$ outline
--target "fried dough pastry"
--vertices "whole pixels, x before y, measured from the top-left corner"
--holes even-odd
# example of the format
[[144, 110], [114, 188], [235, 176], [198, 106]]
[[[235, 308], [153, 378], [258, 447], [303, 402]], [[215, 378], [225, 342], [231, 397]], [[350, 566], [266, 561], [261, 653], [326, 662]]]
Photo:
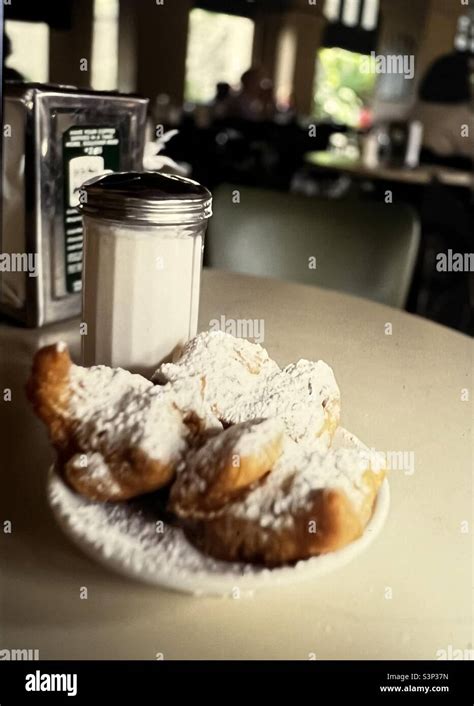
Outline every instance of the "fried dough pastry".
[[361, 535], [372, 514], [374, 502], [384, 476], [384, 470], [371, 468], [366, 447], [342, 448], [325, 450], [321, 444], [317, 444], [311, 449], [287, 439], [281, 458], [262, 482], [243, 497], [227, 504], [216, 514], [197, 520], [187, 520], [186, 525], [187, 537], [202, 551], [219, 559], [263, 564], [271, 567], [293, 562], [340, 549]]
[[200, 380], [203, 399], [225, 426], [259, 418], [280, 417], [285, 424], [287, 432], [293, 439], [299, 441], [307, 437], [311, 440], [316, 436], [325, 435], [328, 444], [339, 422], [340, 410], [340, 394], [332, 369], [322, 361], [312, 362], [304, 359], [281, 370], [260, 345], [219, 332], [204, 332], [186, 345], [175, 362], [162, 365], [155, 374], [155, 379], [162, 382], [170, 382]]
[[332, 369], [322, 361], [301, 360], [281, 370], [261, 346], [218, 332], [204, 333], [185, 345], [175, 362], [162, 365], [155, 375], [156, 385], [139, 375], [103, 366], [84, 368], [73, 364], [64, 343], [46, 347], [37, 352], [26, 391], [37, 415], [45, 423], [57, 455], [57, 467], [71, 488], [94, 501], [123, 501], [170, 485], [168, 506], [190, 541], [205, 553], [222, 560], [250, 562], [270, 567], [289, 564], [342, 548], [362, 534], [370, 518], [385, 471], [373, 462], [372, 454], [358, 439], [339, 429], [340, 394]]
[[253, 396], [244, 401], [231, 415], [231, 421], [235, 422], [257, 417], [279, 417], [284, 423], [287, 434], [295, 441], [312, 443], [316, 437], [325, 436], [326, 445], [328, 445], [339, 422], [340, 412], [340, 393], [332, 369], [322, 361], [313, 362], [303, 359], [267, 376], [255, 390]]
[[160, 383], [167, 382], [175, 384], [179, 381], [184, 382], [199, 380], [202, 398], [224, 425], [247, 420], [238, 418], [231, 411], [239, 408], [247, 399], [252, 398], [257, 388], [268, 375], [279, 370], [277, 363], [268, 357], [268, 353], [259, 345], [219, 331], [201, 333], [184, 346], [175, 362], [162, 364], [152, 379]]
[[226, 430], [208, 439], [201, 448], [189, 454], [185, 461], [183, 469], [178, 473], [170, 494], [169, 509], [181, 518], [205, 516], [220, 509], [228, 502], [238, 497], [273, 468], [281, 453], [284, 434], [284, 424], [278, 419], [258, 419], [231, 426]]
[[209, 426], [222, 428], [219, 422], [208, 412], [201, 414], [202, 408], [192, 409], [190, 401], [193, 396], [193, 388], [171, 390], [170, 386], [158, 387], [139, 375], [132, 374], [122, 369], [113, 369], [103, 366], [84, 368], [72, 364], [67, 348], [63, 343], [40, 349], [34, 358], [32, 374], [27, 385], [27, 394], [37, 414], [47, 426], [52, 443], [58, 453], [58, 466], [68, 483], [78, 492], [93, 500], [106, 501], [125, 500], [157, 489], [171, 482], [178, 465], [196, 435]]

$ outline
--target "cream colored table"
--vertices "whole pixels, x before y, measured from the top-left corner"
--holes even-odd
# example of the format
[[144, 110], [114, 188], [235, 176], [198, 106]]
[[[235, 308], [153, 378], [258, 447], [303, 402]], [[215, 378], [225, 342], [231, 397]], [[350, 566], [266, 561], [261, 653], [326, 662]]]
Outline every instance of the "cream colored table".
[[[376, 450], [414, 452], [414, 472], [391, 471], [392, 506], [386, 528], [373, 545], [353, 563], [313, 582], [239, 599], [201, 599], [155, 589], [118, 577], [81, 555], [56, 527], [44, 499], [45, 474], [53, 457], [43, 429], [26, 405], [23, 388], [34, 349], [63, 337], [78, 350], [78, 321], [54, 326], [39, 332], [0, 326], [0, 388], [12, 388], [12, 402], [1, 401], [2, 520], [12, 520], [12, 534], [2, 534], [3, 583], [1, 647], [39, 649], [42, 659], [76, 658], [153, 659], [161, 652], [165, 659], [248, 658], [279, 659], [307, 659], [312, 652], [318, 659], [434, 659], [438, 650], [469, 649], [472, 645], [472, 402], [462, 400], [463, 388], [473, 397], [472, 343], [468, 338], [409, 315], [373, 303], [306, 286], [209, 271], [204, 278], [200, 324], [203, 329], [222, 314], [229, 319], [263, 319], [265, 326], [265, 346], [281, 365], [301, 357], [325, 359], [334, 367], [343, 395], [343, 423]], [[80, 588], [88, 587], [88, 600], [80, 600]], [[386, 335], [387, 324], [392, 324], [392, 335]]]

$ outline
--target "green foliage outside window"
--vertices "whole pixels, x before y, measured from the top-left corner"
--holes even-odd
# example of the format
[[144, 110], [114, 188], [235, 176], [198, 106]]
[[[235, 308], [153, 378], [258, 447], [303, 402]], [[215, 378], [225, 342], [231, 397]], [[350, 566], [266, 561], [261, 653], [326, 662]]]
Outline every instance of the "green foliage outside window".
[[376, 77], [375, 72], [364, 71], [364, 64], [367, 65], [367, 56], [339, 48], [321, 48], [317, 54], [316, 79], [314, 98], [314, 116], [320, 119], [330, 119], [335, 122], [353, 127], [358, 127], [362, 109], [367, 106], [374, 92]]

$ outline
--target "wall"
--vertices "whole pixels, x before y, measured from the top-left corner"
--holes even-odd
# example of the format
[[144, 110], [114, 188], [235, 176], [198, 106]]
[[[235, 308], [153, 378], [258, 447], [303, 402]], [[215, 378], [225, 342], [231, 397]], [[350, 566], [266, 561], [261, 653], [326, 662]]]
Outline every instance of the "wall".
[[256, 21], [256, 34], [254, 52], [254, 61], [262, 65], [269, 76], [275, 79], [277, 64], [277, 50], [280, 33], [285, 27], [290, 27], [294, 30], [297, 42], [294, 72], [294, 87], [293, 91], [295, 107], [299, 113], [306, 114], [310, 113], [313, 101], [313, 89], [315, 76], [316, 56], [317, 50], [320, 44], [325, 21], [321, 12], [321, 2], [316, 5], [309, 5], [308, 0], [295, 0], [292, 10], [283, 14], [273, 13], [257, 16]]
[[282, 26], [282, 18], [280, 14], [276, 13], [265, 14], [261, 13], [256, 16], [255, 21], [255, 29], [253, 53], [252, 61], [254, 65], [258, 65], [262, 67], [267, 75], [273, 78], [275, 72], [278, 41], [279, 36]]
[[158, 5], [151, 1], [147, 2], [140, 0], [134, 6], [136, 10], [136, 87], [138, 92], [152, 99], [161, 93], [169, 94], [172, 104], [181, 104], [184, 96], [185, 68], [189, 11], [193, 6], [192, 0], [179, 0], [179, 2], [166, 2], [162, 5]]
[[[74, 0], [72, 29], [68, 31], [63, 31], [52, 29], [50, 33], [49, 72], [51, 82], [73, 85], [80, 87], [90, 87], [93, 16], [93, 0]], [[81, 59], [87, 59], [88, 71], [81, 71]]]
[[320, 46], [325, 23], [324, 19], [320, 13], [296, 13], [290, 13], [289, 20], [296, 29], [298, 38], [298, 47], [296, 57], [294, 89], [295, 107], [299, 113], [308, 115], [312, 112], [313, 102], [317, 51]]

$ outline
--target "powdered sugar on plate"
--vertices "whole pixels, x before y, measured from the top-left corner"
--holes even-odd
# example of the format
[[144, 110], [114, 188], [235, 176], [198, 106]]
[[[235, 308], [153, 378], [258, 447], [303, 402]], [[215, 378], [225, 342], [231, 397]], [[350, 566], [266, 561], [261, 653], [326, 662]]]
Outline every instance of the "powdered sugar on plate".
[[[348, 563], [371, 543], [383, 527], [389, 509], [389, 492], [387, 480], [381, 487], [373, 515], [362, 536], [339, 551], [302, 561], [293, 566], [270, 569], [253, 565], [218, 561], [199, 552], [187, 540], [182, 530], [166, 522], [160, 513], [151, 511], [146, 501], [109, 504], [92, 502], [73, 492], [52, 469], [48, 479], [48, 498], [58, 522], [68, 536], [86, 553], [104, 565], [122, 574], [153, 585], [199, 595], [243, 595], [266, 588], [289, 585], [325, 574]], [[336, 443], [345, 445], [361, 443], [343, 430], [338, 430]]]

